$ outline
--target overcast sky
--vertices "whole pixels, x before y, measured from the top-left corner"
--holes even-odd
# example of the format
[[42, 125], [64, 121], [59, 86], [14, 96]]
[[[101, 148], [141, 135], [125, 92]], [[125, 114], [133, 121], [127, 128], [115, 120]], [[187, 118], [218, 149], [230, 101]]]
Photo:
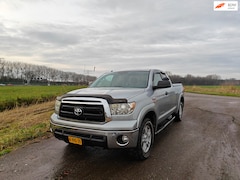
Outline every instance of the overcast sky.
[[[204, 76], [212, 74], [220, 75], [223, 79], [228, 78], [240, 79], [240, 10], [233, 12], [213, 11], [213, 1], [209, 0], [194, 1], [190, 0], [175, 1], [171, 0], [0, 0], [0, 57], [8, 61], [18, 61], [47, 66], [61, 70], [79, 73], [87, 73], [96, 76], [108, 71], [115, 70], [156, 68], [183, 76], [190, 74], [197, 76]], [[93, 72], [95, 66], [97, 71]]]

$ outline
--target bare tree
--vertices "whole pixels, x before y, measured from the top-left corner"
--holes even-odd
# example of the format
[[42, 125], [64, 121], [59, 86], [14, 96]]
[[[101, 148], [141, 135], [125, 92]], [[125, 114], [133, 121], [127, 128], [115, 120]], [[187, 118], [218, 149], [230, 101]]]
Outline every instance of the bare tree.
[[5, 66], [6, 60], [5, 62], [4, 58], [0, 58], [0, 79], [4, 77], [5, 70]]
[[[66, 83], [71, 82], [81, 82], [84, 76], [85, 75], [78, 74], [71, 72], [65, 72], [55, 69], [44, 66], [41, 66], [30, 64], [18, 62], [8, 62], [6, 61], [2, 58], [0, 58], [0, 79], [7, 79], [12, 80], [14, 79], [21, 80], [27, 84], [31, 84], [31, 81], [38, 82], [47, 82], [45, 81], [52, 82], [62, 82]], [[92, 77], [93, 80], [96, 77]]]

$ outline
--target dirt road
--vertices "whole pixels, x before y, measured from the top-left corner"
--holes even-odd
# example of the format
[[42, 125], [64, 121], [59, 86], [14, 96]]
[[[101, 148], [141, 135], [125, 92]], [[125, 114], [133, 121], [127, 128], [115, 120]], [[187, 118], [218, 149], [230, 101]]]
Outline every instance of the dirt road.
[[198, 95], [186, 93], [185, 98], [186, 101], [183, 121], [179, 123], [173, 123], [162, 132], [156, 136], [155, 143], [150, 158], [144, 161], [136, 161], [127, 151], [121, 150], [108, 150], [100, 148], [88, 147], [82, 148], [72, 147], [54, 138], [43, 140], [33, 144], [28, 145], [13, 152], [0, 159], [0, 179], [99, 179], [159, 179], [169, 180], [174, 179], [188, 179], [203, 180], [207, 179], [240, 180], [240, 98], [223, 97], [203, 95]]

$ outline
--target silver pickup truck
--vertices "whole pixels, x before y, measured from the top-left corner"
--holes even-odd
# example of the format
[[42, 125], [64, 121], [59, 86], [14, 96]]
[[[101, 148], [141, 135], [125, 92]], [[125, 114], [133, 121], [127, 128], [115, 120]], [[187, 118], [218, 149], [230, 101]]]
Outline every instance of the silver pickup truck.
[[107, 148], [129, 148], [133, 150], [138, 159], [145, 159], [149, 157], [154, 140], [155, 135], [165, 128], [169, 124], [174, 120], [181, 121], [183, 112], [184, 102], [183, 84], [173, 84], [167, 74], [159, 70], [152, 69], [150, 70], [136, 70], [112, 72], [105, 74], [100, 77], [87, 88], [72, 91], [56, 99], [55, 108], [55, 113], [51, 115], [50, 125], [50, 129], [53, 133], [55, 137], [68, 143], [86, 146], [101, 146]]

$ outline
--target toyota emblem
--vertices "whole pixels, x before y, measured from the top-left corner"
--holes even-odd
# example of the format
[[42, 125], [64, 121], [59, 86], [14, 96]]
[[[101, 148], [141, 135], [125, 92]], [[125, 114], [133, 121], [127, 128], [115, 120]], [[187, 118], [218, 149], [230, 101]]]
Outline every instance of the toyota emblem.
[[82, 107], [74, 107], [74, 113], [77, 117], [78, 116], [82, 115], [83, 111], [81, 108]]

